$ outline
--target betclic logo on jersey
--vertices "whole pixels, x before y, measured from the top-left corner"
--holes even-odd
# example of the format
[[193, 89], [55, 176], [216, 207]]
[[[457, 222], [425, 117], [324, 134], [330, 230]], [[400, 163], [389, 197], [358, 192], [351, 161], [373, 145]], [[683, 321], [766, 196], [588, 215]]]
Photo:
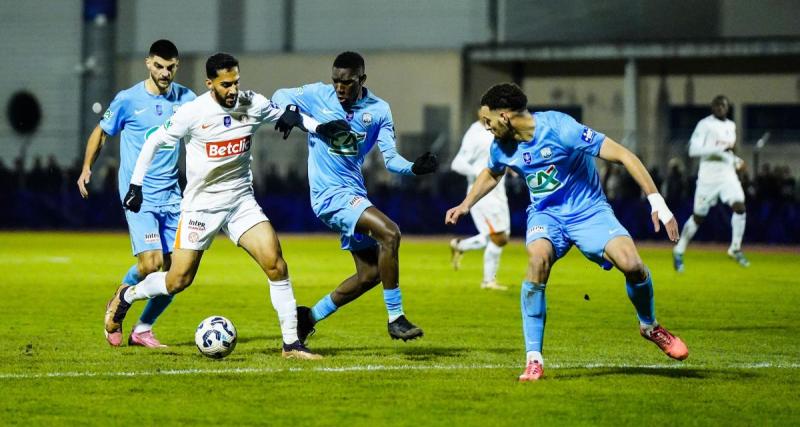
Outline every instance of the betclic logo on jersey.
[[222, 158], [239, 155], [249, 151], [251, 146], [251, 136], [249, 136], [232, 140], [216, 142], [210, 142], [206, 143], [206, 153], [208, 158]]

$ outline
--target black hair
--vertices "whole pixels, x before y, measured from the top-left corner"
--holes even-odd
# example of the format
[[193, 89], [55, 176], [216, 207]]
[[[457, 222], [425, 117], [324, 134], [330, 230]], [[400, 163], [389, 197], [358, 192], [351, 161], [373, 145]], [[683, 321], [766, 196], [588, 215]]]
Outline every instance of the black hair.
[[333, 67], [338, 68], [343, 68], [348, 69], [365, 71], [365, 63], [363, 57], [359, 54], [355, 52], [350, 51], [346, 51], [339, 54], [334, 60]]
[[720, 95], [722, 94], [718, 95], [713, 99], [711, 104], [713, 105], [720, 104], [723, 102], [725, 102], [728, 104], [730, 104], [730, 102], [728, 98], [724, 95]]
[[219, 69], [220, 70], [230, 69], [239, 66], [238, 60], [231, 55], [226, 53], [216, 53], [208, 58], [206, 62], [206, 72], [207, 78], [212, 79], [217, 78]]
[[171, 59], [179, 57], [179, 53], [177, 47], [170, 41], [165, 39], [161, 39], [154, 42], [150, 47], [149, 51], [148, 56], [158, 56], [164, 59]]
[[490, 87], [481, 98], [481, 106], [487, 106], [490, 110], [501, 109], [508, 109], [519, 112], [525, 110], [527, 106], [527, 97], [518, 85], [511, 83], [501, 83]]

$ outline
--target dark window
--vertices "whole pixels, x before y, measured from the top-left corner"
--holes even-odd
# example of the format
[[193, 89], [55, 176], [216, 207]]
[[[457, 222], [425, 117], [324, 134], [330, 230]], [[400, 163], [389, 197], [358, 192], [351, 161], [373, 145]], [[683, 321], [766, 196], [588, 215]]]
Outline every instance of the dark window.
[[744, 113], [745, 120], [744, 127], [744, 142], [753, 144], [767, 132], [770, 133], [769, 143], [774, 143], [793, 142], [800, 141], [800, 104], [772, 104], [770, 105], [749, 105], [745, 106]]

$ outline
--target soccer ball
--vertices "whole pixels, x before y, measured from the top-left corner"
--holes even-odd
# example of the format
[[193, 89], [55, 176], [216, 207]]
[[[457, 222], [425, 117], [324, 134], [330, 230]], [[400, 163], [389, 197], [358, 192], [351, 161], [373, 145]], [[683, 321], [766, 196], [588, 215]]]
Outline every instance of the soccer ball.
[[195, 342], [200, 352], [204, 355], [211, 358], [218, 359], [224, 358], [232, 352], [236, 346], [237, 336], [236, 330], [232, 322], [226, 318], [221, 316], [212, 316], [203, 320], [196, 329], [195, 336]]

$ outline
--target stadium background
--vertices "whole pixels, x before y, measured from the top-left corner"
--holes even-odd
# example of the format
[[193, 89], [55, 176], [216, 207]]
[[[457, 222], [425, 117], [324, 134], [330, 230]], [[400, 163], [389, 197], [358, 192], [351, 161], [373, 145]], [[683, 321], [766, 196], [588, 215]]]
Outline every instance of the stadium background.
[[[390, 103], [396, 123], [399, 151], [410, 159], [429, 148], [439, 155], [443, 167], [435, 177], [412, 179], [387, 174], [379, 157], [372, 156], [364, 168], [373, 202], [396, 220], [405, 233], [432, 234], [469, 231], [473, 225], [464, 220], [456, 230], [442, 226], [444, 210], [461, 200], [465, 186], [463, 178], [449, 171], [449, 163], [473, 117], [480, 94], [492, 83], [511, 80], [520, 84], [529, 96], [532, 109], [562, 109], [634, 150], [651, 169], [681, 223], [690, 214], [695, 167], [686, 155], [688, 137], [697, 120], [707, 114], [711, 97], [722, 92], [732, 100], [741, 156], [748, 162], [748, 224], [745, 242], [800, 244], [797, 172], [800, 167], [800, 28], [795, 24], [800, 5], [794, 1], [682, 0], [667, 2], [612, 0], [601, 2], [571, 0], [558, 2], [507, 0], [433, 1], [220, 0], [130, 1], [33, 0], [20, 3], [4, 0], [0, 9], [4, 30], [1, 90], [6, 118], [0, 121], [0, 227], [8, 229], [125, 229], [116, 189], [117, 139], [106, 145], [94, 168], [90, 200], [81, 200], [75, 187], [86, 139], [115, 93], [146, 77], [142, 61], [151, 42], [161, 37], [173, 40], [181, 51], [181, 67], [176, 80], [200, 93], [204, 91], [204, 58], [217, 51], [227, 51], [240, 58], [244, 87], [270, 95], [275, 89], [329, 79], [330, 63], [341, 50], [357, 50], [366, 57], [369, 88]], [[298, 132], [284, 142], [267, 126], [260, 131], [253, 149], [256, 189], [261, 203], [280, 231], [324, 231], [307, 204], [304, 137]], [[653, 238], [638, 189], [619, 170], [600, 162], [609, 196], [621, 220], [637, 238]], [[696, 238], [724, 242], [731, 236], [726, 208], [718, 207]], [[523, 182], [510, 180], [514, 235], [522, 233], [527, 199]], [[771, 136], [762, 148], [756, 143], [767, 131]]]

